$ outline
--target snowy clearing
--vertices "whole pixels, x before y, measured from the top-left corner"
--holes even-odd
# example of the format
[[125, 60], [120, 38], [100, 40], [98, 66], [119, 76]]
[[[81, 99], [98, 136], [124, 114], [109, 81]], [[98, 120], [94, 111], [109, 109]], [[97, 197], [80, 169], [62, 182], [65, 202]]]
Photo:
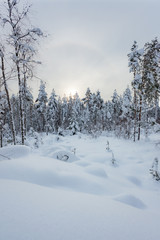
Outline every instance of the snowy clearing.
[[[43, 144], [40, 148], [35, 150], [25, 146], [11, 146], [0, 149], [0, 190], [1, 194], [0, 203], [0, 239], [5, 240], [25, 240], [36, 239], [40, 240], [44, 239], [48, 240], [52, 239], [57, 240], [95, 240], [99, 239], [104, 240], [108, 239], [115, 240], [121, 239], [126, 240], [148, 240], [160, 238], [159, 226], [160, 210], [160, 182], [154, 180], [149, 170], [155, 157], [159, 157], [160, 149], [155, 144], [159, 136], [155, 135], [147, 141], [143, 140], [135, 143], [127, 140], [104, 136], [94, 139], [84, 135], [60, 137], [58, 141], [56, 136], [50, 135], [43, 138]], [[107, 141], [109, 141], [110, 150], [106, 151]], [[112, 162], [113, 153], [115, 161], [113, 166]]]

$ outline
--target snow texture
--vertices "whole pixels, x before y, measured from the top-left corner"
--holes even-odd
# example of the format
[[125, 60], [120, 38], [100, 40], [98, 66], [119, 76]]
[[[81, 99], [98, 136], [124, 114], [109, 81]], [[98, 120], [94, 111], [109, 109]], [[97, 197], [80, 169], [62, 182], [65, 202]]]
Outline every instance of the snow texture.
[[[46, 240], [95, 240], [99, 239], [104, 240], [108, 239], [115, 240], [123, 239], [124, 240], [148, 240], [160, 238], [159, 228], [160, 208], [160, 193], [159, 182], [155, 181], [149, 172], [153, 159], [159, 156], [160, 149], [153, 144], [160, 137], [155, 135], [146, 141], [142, 140], [138, 143], [104, 136], [94, 139], [83, 135], [77, 136], [60, 137], [58, 142], [56, 136], [50, 135], [43, 137], [43, 145], [38, 149], [32, 151], [30, 147], [20, 146], [11, 146], [0, 149], [0, 190], [1, 194], [0, 203], [0, 239], [5, 240], [27, 240], [31, 239]], [[118, 163], [116, 168], [112, 164], [112, 153], [105, 150], [107, 141], [114, 154], [115, 158]], [[56, 157], [64, 154], [69, 154], [68, 162]]]

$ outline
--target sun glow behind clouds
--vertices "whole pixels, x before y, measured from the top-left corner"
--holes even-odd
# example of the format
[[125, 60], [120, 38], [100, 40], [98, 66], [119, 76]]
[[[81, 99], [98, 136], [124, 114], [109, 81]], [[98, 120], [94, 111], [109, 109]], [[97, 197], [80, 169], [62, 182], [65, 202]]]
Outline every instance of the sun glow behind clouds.
[[66, 89], [65, 93], [67, 96], [71, 96], [72, 97], [77, 93], [78, 93], [77, 89], [72, 87], [67, 89]]

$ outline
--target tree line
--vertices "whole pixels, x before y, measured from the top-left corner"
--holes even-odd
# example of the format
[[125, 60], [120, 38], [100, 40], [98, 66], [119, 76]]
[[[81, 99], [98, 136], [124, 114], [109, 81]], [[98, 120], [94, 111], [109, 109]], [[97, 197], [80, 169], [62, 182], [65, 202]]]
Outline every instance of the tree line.
[[[100, 91], [94, 93], [88, 88], [85, 95], [81, 100], [77, 92], [74, 96], [60, 98], [56, 94], [54, 89], [48, 99], [45, 87], [45, 83], [41, 81], [37, 99], [34, 101], [33, 96], [29, 87], [28, 80], [33, 78], [33, 70], [35, 65], [41, 63], [36, 60], [37, 46], [39, 38], [44, 36], [43, 32], [38, 28], [33, 27], [28, 19], [28, 15], [30, 10], [30, 6], [20, 4], [22, 1], [12, 0], [6, 0], [4, 3], [4, 10], [0, 17], [3, 32], [0, 47], [0, 68], [1, 72], [0, 81], [0, 143], [1, 147], [9, 143], [17, 144], [15, 143], [25, 144], [28, 134], [35, 132], [55, 133], [60, 135], [71, 134], [75, 134], [81, 132], [96, 136], [104, 131], [114, 132], [117, 137], [131, 138], [135, 141], [140, 139], [142, 129], [147, 135], [152, 126], [157, 126], [160, 122], [159, 100], [160, 86], [160, 44], [157, 38], [145, 44], [143, 48], [139, 49], [136, 40], [134, 43], [128, 56], [129, 65], [129, 69], [133, 77], [131, 84], [131, 90], [128, 86], [123, 94], [119, 95], [115, 89], [110, 101], [104, 101], [101, 96]], [[10, 80], [16, 80], [18, 87], [18, 94], [10, 96], [10, 92], [8, 86]]]

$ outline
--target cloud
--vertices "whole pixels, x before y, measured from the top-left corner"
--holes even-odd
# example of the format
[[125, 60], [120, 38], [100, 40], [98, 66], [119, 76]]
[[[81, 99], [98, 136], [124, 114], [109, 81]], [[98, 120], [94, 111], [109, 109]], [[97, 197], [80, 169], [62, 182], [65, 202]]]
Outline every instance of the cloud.
[[50, 33], [48, 40], [41, 45], [40, 52], [40, 57], [43, 63], [42, 67], [37, 69], [38, 75], [46, 81], [49, 92], [54, 87], [57, 93], [63, 95], [66, 89], [73, 86], [83, 95], [88, 86], [94, 91], [98, 89], [102, 92], [102, 95], [107, 97], [111, 96], [115, 87], [121, 93], [130, 81], [132, 76], [128, 71], [128, 62], [127, 55], [135, 39], [138, 42], [140, 47], [143, 47], [144, 43], [154, 38], [158, 33], [160, 18], [159, 12], [160, 4], [158, 1], [143, 1], [120, 0], [108, 1], [68, 1], [47, 1], [37, 0], [33, 5], [35, 13], [37, 13], [37, 17], [33, 20], [46, 31]]

